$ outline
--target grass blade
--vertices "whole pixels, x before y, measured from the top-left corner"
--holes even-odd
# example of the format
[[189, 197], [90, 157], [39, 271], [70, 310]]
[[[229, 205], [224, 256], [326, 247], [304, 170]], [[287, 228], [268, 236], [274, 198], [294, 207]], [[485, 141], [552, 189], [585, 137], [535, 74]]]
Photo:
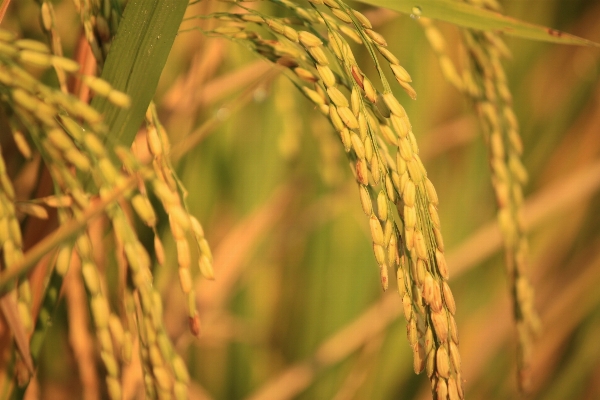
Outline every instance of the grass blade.
[[424, 17], [440, 20], [467, 28], [500, 32], [513, 36], [526, 39], [565, 44], [595, 47], [600, 47], [600, 44], [583, 38], [553, 29], [526, 22], [488, 10], [478, 8], [462, 2], [447, 0], [428, 0], [419, 2], [406, 0], [356, 0], [363, 3], [386, 8], [406, 14], [419, 14]]
[[117, 89], [129, 95], [132, 101], [131, 107], [126, 109], [115, 106], [99, 96], [92, 101], [92, 106], [105, 115], [105, 122], [109, 128], [109, 140], [113, 144], [130, 145], [144, 117], [148, 106], [154, 95], [159, 79], [176, 36], [189, 0], [132, 0], [127, 5], [117, 34], [108, 54], [101, 77]]

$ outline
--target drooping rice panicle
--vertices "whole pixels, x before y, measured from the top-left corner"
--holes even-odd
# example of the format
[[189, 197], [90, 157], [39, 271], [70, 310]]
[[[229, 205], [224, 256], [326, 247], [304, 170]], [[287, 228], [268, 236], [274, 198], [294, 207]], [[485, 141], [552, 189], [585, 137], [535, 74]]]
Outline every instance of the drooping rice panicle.
[[[144, 182], [161, 183], [168, 198], [160, 198], [177, 233], [189, 232], [200, 254], [200, 273], [212, 276], [212, 256], [200, 223], [188, 214], [183, 197], [182, 188], [168, 159], [168, 144], [164, 132], [156, 133], [153, 138], [161, 137], [159, 146], [155, 141], [149, 145], [155, 158], [152, 170], [127, 156], [128, 151], [103, 140], [106, 130], [99, 113], [85, 102], [40, 82], [24, 69], [24, 65], [47, 70], [56, 65], [70, 75], [80, 70], [77, 63], [53, 54], [43, 43], [20, 39], [2, 31], [0, 35], [0, 89], [7, 97], [13, 108], [10, 124], [16, 146], [25, 157], [31, 157], [31, 142], [45, 161], [55, 186], [55, 195], [18, 203], [18, 207], [27, 214], [40, 216], [41, 204], [60, 208], [58, 214], [60, 223], [82, 218], [99, 193], [102, 198], [121, 186], [132, 176], [139, 177], [138, 189], [126, 192], [125, 201], [130, 201], [142, 220], [156, 232], [156, 215], [147, 196]], [[148, 377], [153, 383], [153, 393], [184, 398], [187, 391], [188, 376], [184, 364], [174, 350], [162, 324], [160, 297], [148, 284], [147, 277], [151, 275], [148, 264], [139, 264], [144, 260], [149, 260], [147, 253], [124, 216], [121, 206], [113, 203], [106, 211], [116, 229], [125, 229], [125, 234], [116, 238], [125, 250], [127, 267], [134, 279], [136, 295], [140, 297], [146, 322], [152, 321], [152, 325], [142, 327], [151, 340], [145, 340], [149, 347], [145, 349], [152, 364]], [[126, 338], [131, 336], [130, 330], [123, 327], [122, 319], [111, 310], [99, 279], [101, 275], [89, 249], [89, 238], [84, 234], [79, 237], [75, 248], [83, 264], [82, 272], [89, 298], [101, 358], [107, 371], [106, 384], [111, 398], [121, 398], [120, 363], [127, 363], [131, 356], [131, 347]], [[38, 355], [69, 263], [70, 245], [66, 242], [61, 248], [44, 294], [35, 333], [32, 337], [33, 352]], [[113, 89], [109, 83], [93, 76], [81, 76], [82, 81], [97, 95], [105, 97], [119, 107], [129, 107], [129, 97]], [[23, 303], [17, 308], [22, 312], [30, 307], [31, 297], [27, 278], [19, 281], [19, 293]], [[188, 297], [190, 324], [194, 333], [198, 335], [199, 321], [195, 306], [195, 294], [191, 291]], [[3, 240], [5, 257], [16, 257], [9, 240], [13, 243], [12, 236]], [[153, 108], [151, 114], [154, 131], [164, 131]], [[154, 240], [158, 259], [165, 259], [159, 255], [160, 240]], [[179, 260], [184, 266], [186, 258], [183, 246]], [[91, 178], [84, 184], [77, 174], [83, 174]], [[0, 218], [8, 226], [13, 226], [10, 218]], [[2, 194], [14, 193], [8, 187]], [[10, 183], [9, 176], [2, 180]], [[181, 238], [188, 244], [185, 234]]]
[[[445, 41], [435, 26], [425, 18], [422, 22], [429, 41], [438, 56], [444, 76], [470, 99], [476, 111], [488, 150], [488, 155], [492, 178], [492, 183], [498, 208], [497, 214], [498, 222], [504, 240], [506, 268], [514, 307], [514, 316], [517, 326], [518, 354], [517, 352], [518, 380], [521, 390], [526, 391], [530, 383], [530, 366], [532, 358], [532, 343], [534, 337], [540, 328], [540, 321], [534, 306], [534, 295], [532, 286], [526, 274], [528, 249], [527, 240], [519, 215], [523, 198], [523, 187], [527, 181], [527, 172], [521, 161], [523, 147], [519, 132], [519, 127], [512, 105], [512, 97], [501, 60], [510, 56], [510, 52], [499, 35], [488, 31], [462, 30], [465, 53], [468, 64], [460, 77], [445, 51]], [[472, 4], [499, 12], [499, 5], [494, 1], [466, 1]]]
[[523, 200], [523, 187], [527, 181], [527, 172], [521, 161], [521, 157], [523, 149], [517, 121], [512, 106], [512, 99], [500, 60], [504, 49], [500, 38], [493, 33], [485, 34], [470, 32], [464, 32], [468, 49], [479, 47], [485, 59], [471, 58], [471, 73], [482, 97], [473, 99], [488, 148], [488, 153], [492, 174], [492, 182], [498, 207], [498, 223], [503, 235], [506, 255], [505, 259], [518, 333], [518, 379], [521, 389], [526, 391], [529, 385], [533, 337], [540, 328], [540, 322], [534, 307], [533, 289], [526, 274], [528, 245], [527, 240], [519, 214]]
[[[175, 174], [169, 158], [170, 146], [166, 133], [157, 116], [155, 107], [152, 103], [146, 114], [146, 137], [149, 150], [154, 159], [153, 164], [157, 178], [152, 183], [154, 192], [162, 203], [169, 216], [169, 223], [177, 248], [180, 285], [187, 300], [190, 329], [194, 335], [198, 336], [199, 318], [195, 307], [196, 296], [193, 284], [193, 278], [194, 274], [190, 268], [191, 260], [191, 251], [188, 236], [194, 237], [193, 243], [198, 255], [198, 266], [200, 274], [207, 279], [214, 279], [212, 251], [204, 235], [204, 230], [200, 222], [189, 211], [185, 200], [186, 194], [185, 189]], [[154, 248], [162, 249], [162, 245], [160, 244]], [[155, 240], [159, 237], [155, 233]]]
[[87, 234], [83, 234], [77, 239], [76, 246], [76, 250], [81, 262], [81, 271], [83, 279], [89, 298], [92, 319], [96, 330], [96, 334], [100, 348], [100, 355], [107, 372], [106, 383], [109, 395], [113, 399], [118, 399], [122, 397], [122, 388], [120, 378], [120, 366], [118, 362], [118, 356], [114, 348], [109, 326], [109, 321], [113, 319], [108, 300], [105, 295], [100, 272], [97, 265], [93, 259], [91, 240]]
[[[294, 12], [308, 30], [295, 29], [292, 18], [278, 20], [249, 9], [247, 15], [219, 13], [212, 16], [235, 23], [230, 27], [222, 27], [207, 33], [227, 37], [243, 44], [267, 59], [288, 68], [293, 82], [333, 125], [346, 151], [358, 184], [361, 204], [368, 217], [375, 257], [380, 269], [382, 288], [388, 288], [388, 266], [397, 270], [398, 283], [407, 321], [407, 335], [414, 354], [414, 370], [418, 373], [426, 369], [435, 398], [454, 399], [464, 398], [458, 349], [458, 335], [454, 318], [456, 306], [447, 282], [449, 276], [437, 210], [438, 198], [419, 157], [416, 139], [405, 111], [393, 94], [382, 70], [378, 54], [386, 60], [399, 84], [412, 99], [416, 97], [409, 75], [394, 55], [386, 49], [386, 40], [374, 30], [366, 17], [338, 0], [309, 0], [313, 8], [305, 9], [288, 0], [272, 0]], [[379, 93], [360, 68], [349, 45], [340, 31], [366, 47], [379, 73], [385, 91]], [[271, 31], [276, 40], [265, 39], [249, 28], [252, 22]], [[387, 142], [397, 148], [395, 159], [388, 153]], [[398, 207], [400, 221], [395, 221], [391, 208]], [[325, 5], [335, 18], [320, 9], [319, 5]], [[320, 24], [327, 30], [324, 35], [318, 28]]]
[[[147, 365], [148, 369], [145, 379], [151, 378], [152, 384], [146, 382], [148, 397], [154, 393], [160, 397], [173, 395], [177, 394], [177, 398], [181, 398], [182, 393], [186, 393], [187, 387], [187, 372], [175, 371], [173, 361], [180, 359], [174, 352], [163, 325], [162, 310], [162, 302], [159, 293], [152, 287], [152, 274], [150, 268], [150, 258], [148, 252], [138, 240], [133, 229], [127, 220], [122, 210], [115, 208], [109, 214], [115, 230], [115, 238], [121, 248], [123, 248], [129, 269], [129, 274], [135, 290], [134, 295], [139, 305], [138, 310], [137, 328], [141, 344], [142, 358]], [[182, 367], [179, 362], [178, 368]]]

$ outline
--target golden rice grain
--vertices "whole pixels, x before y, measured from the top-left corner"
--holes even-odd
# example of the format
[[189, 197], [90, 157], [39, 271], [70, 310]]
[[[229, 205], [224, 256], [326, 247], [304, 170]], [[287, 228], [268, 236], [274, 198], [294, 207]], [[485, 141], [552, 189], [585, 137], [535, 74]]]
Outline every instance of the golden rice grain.
[[413, 366], [415, 374], [420, 374], [424, 370], [426, 361], [426, 355], [423, 346], [419, 343], [415, 344], [417, 345], [412, 346], [413, 350]]
[[204, 278], [211, 280], [214, 280], [215, 276], [214, 270], [212, 264], [212, 263], [209, 258], [205, 255], [201, 255], [199, 259], [199, 266], [200, 272]]
[[456, 322], [453, 316], [451, 314], [449, 317], [449, 323], [448, 323], [450, 335], [453, 342], [458, 345], [459, 343], [459, 339], [457, 327]]
[[434, 283], [433, 278], [430, 273], [426, 273], [425, 276], [423, 284], [423, 298], [428, 305], [432, 303], [433, 301], [433, 289]]
[[436, 352], [435, 349], [430, 350], [432, 351], [427, 352], [426, 369], [427, 376], [431, 379], [435, 371], [435, 356]]
[[437, 381], [436, 390], [436, 400], [447, 400], [448, 393], [448, 389], [447, 384], [445, 379], [440, 379]]
[[377, 217], [373, 214], [372, 214], [370, 218], [370, 222], [369, 222], [371, 234], [374, 243], [378, 244], [379, 245], [384, 246], [384, 237], [382, 228], [380, 223]]
[[331, 11], [334, 16], [335, 16], [342, 21], [346, 23], [350, 24], [353, 22], [351, 17], [344, 11], [340, 9], [332, 9]]
[[377, 207], [378, 215], [380, 220], [385, 221], [388, 219], [388, 204], [386, 194], [383, 190], [381, 190], [378, 195], [377, 200]]
[[[384, 173], [386, 166], [384, 163], [381, 163], [378, 157], [374, 156], [373, 151], [369, 151], [374, 147], [366, 145], [365, 154], [368, 161], [370, 157], [370, 163], [369, 168], [371, 172], [372, 181], [371, 182], [372, 185], [378, 185], [383, 182], [381, 182], [381, 174]], [[365, 143], [369, 144], [371, 139], [367, 137]]]
[[318, 37], [311, 33], [307, 31], [302, 31], [298, 32], [298, 38], [300, 42], [304, 47], [308, 48], [321, 46], [324, 44], [323, 43]]
[[359, 128], [358, 121], [352, 112], [348, 107], [339, 107], [338, 106], [337, 111], [341, 119], [344, 123], [349, 129], [357, 129]]
[[[340, 31], [344, 33], [348, 37], [358, 44], [363, 44], [361, 37], [357, 32], [357, 31], [345, 25], [339, 26]], [[345, 58], [355, 62], [354, 56], [350, 50], [349, 46], [345, 43], [343, 51]]]
[[461, 360], [459, 351], [457, 345], [452, 341], [450, 341], [449, 344], [450, 352], [450, 356], [452, 363], [454, 367], [454, 370], [459, 371], [461, 370]]
[[412, 82], [412, 79], [409, 73], [400, 65], [391, 63], [390, 66], [395, 77], [399, 82]]
[[383, 264], [379, 264], [380, 274], [380, 280], [382, 288], [384, 292], [388, 289], [389, 281], [388, 272], [388, 268], [386, 264], [382, 263]]
[[387, 46], [387, 43], [383, 36], [376, 32], [371, 29], [365, 29], [364, 31], [373, 42], [381, 46]]
[[448, 280], [449, 278], [449, 273], [447, 264], [445, 258], [444, 253], [443, 253], [438, 249], [436, 249], [435, 255], [437, 268], [440, 275], [444, 280]]
[[[374, 147], [371, 138], [367, 135], [364, 139], [365, 154], [365, 158], [366, 158], [368, 162], [369, 160], [371, 163], [372, 168], [375, 164], [373, 164]], [[376, 157], [374, 161], [377, 161]]]
[[345, 125], [340, 116], [337, 109], [334, 105], [330, 105], [329, 108], [329, 116], [333, 126], [338, 131], [345, 129]]
[[407, 228], [404, 232], [405, 234], [405, 238], [404, 238], [406, 247], [410, 252], [414, 247], [414, 234], [415, 230], [411, 228]]
[[380, 46], [376, 46], [378, 50], [387, 61], [392, 65], [399, 65], [399, 61], [394, 54], [385, 47]]
[[443, 235], [442, 237], [441, 230], [435, 225], [432, 227], [435, 239], [437, 249], [443, 253], [445, 249], [444, 244]]
[[445, 346], [442, 346], [438, 348], [436, 355], [436, 368], [438, 375], [444, 378], [449, 378], [450, 374], [450, 363], [447, 350]]
[[378, 265], [382, 265], [385, 264], [385, 253], [384, 248], [380, 245], [374, 243], [373, 245], [373, 249], [375, 256]]
[[451, 400], [459, 400], [463, 398], [459, 393], [458, 386], [454, 377], [452, 377], [448, 379], [448, 399]]
[[354, 10], [352, 10], [352, 13], [364, 28], [372, 29], [372, 25], [368, 18], [363, 14], [358, 11]]
[[416, 194], [416, 188], [414, 183], [410, 180], [408, 180], [404, 185], [402, 196], [403, 200], [406, 205], [410, 207], [414, 207], [415, 206]]
[[415, 234], [414, 243], [417, 255], [420, 259], [426, 260], [428, 258], [427, 249], [427, 245], [423, 236], [422, 232], [419, 230], [415, 230]]
[[376, 103], [377, 95], [377, 93], [375, 89], [369, 79], [365, 77], [363, 77], [363, 86], [365, 94], [365, 97], [372, 103]]
[[409, 294], [405, 293], [402, 298], [403, 308], [404, 314], [406, 321], [410, 321], [412, 317], [412, 302]]
[[340, 5], [335, 1], [337, 0], [322, 0], [322, 4], [324, 4], [329, 7], [333, 9], [339, 9], [340, 7]]
[[364, 185], [368, 185], [369, 181], [368, 180], [368, 169], [367, 165], [366, 160], [362, 160], [360, 159], [356, 161], [355, 170], [356, 174], [356, 178], [358, 182]]
[[433, 285], [433, 295], [431, 304], [431, 308], [434, 312], [438, 312], [442, 311], [443, 305], [441, 290], [439, 282], [436, 280], [434, 280]]
[[442, 290], [443, 294], [444, 302], [449, 311], [453, 316], [456, 312], [456, 305], [453, 294], [452, 293], [449, 286], [446, 282], [442, 282]]
[[431, 313], [431, 318], [434, 328], [437, 339], [440, 343], [445, 343], [448, 338], [448, 321], [445, 311]]
[[329, 61], [326, 55], [321, 47], [310, 47], [307, 49], [309, 53], [318, 65], [325, 66], [329, 65]]

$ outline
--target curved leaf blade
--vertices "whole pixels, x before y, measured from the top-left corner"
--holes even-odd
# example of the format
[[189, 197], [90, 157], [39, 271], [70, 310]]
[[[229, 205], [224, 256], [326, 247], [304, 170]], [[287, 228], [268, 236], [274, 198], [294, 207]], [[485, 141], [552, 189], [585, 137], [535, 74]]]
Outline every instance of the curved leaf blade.
[[439, 20], [467, 28], [502, 32], [509, 35], [526, 39], [564, 44], [594, 47], [600, 48], [600, 44], [571, 34], [523, 21], [488, 10], [482, 9], [462, 2], [449, 0], [356, 0], [363, 3], [385, 8], [407, 14], [413, 14], [418, 9], [421, 16]]

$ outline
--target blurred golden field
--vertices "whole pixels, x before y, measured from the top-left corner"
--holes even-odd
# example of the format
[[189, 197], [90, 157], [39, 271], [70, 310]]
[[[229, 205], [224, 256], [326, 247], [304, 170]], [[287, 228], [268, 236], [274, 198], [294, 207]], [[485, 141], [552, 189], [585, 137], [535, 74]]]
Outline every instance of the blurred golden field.
[[[159, 117], [169, 135], [176, 172], [187, 190], [189, 211], [201, 221], [214, 255], [215, 280], [195, 279], [201, 334], [197, 339], [189, 331], [184, 297], [178, 282], [176, 249], [164, 214], [159, 216], [158, 228], [165, 247], [166, 263], [153, 266], [154, 286], [162, 295], [166, 331], [190, 373], [189, 399], [431, 399], [429, 382], [425, 374], [415, 375], [394, 273], [390, 271], [390, 288], [383, 293], [370, 237], [368, 220], [361, 209], [357, 186], [338, 136], [328, 122], [290, 82], [282, 70], [234, 43], [192, 31], [178, 34], [154, 97]], [[519, 395], [516, 383], [516, 339], [486, 148], [469, 102], [443, 78], [438, 61], [415, 18], [353, 2], [353, 6], [368, 16], [411, 76], [419, 98], [411, 100], [394, 81], [393, 90], [408, 114], [421, 149], [420, 155], [440, 198], [439, 211], [455, 300], [466, 399], [596, 399], [600, 397], [600, 213], [600, 49], [552, 44], [504, 36], [513, 58], [504, 61], [525, 148], [523, 162], [529, 172], [522, 215], [530, 243], [529, 268], [543, 329], [535, 344], [531, 394]], [[67, 276], [60, 303], [45, 341], [35, 379], [25, 398], [106, 398], [100, 358], [79, 359], [72, 350], [73, 341], [87, 341], [88, 354], [94, 354], [95, 343], [80, 278]], [[504, 14], [600, 42], [600, 3], [584, 0], [503, 1]], [[38, 21], [39, 8], [34, 1], [12, 1], [1, 26], [22, 36], [43, 40]], [[72, 1], [53, 2], [66, 56], [74, 55], [81, 32]], [[119, 308], [113, 244], [101, 228], [94, 244], [95, 256], [106, 259], [105, 281], [111, 306]], [[134, 362], [123, 369], [124, 398], [144, 398], [141, 367]], [[437, 22], [447, 41], [453, 58], [460, 65], [459, 27]], [[188, 16], [232, 9], [230, 3], [206, 0], [188, 7]], [[8, 368], [11, 338], [7, 325], [0, 322], [4, 369]], [[4, 127], [0, 138], [4, 157], [8, 160], [16, 148]], [[268, 2], [250, 3], [271, 16], [282, 12]], [[217, 22], [193, 20], [183, 26], [212, 29]], [[140, 224], [139, 239], [152, 247], [152, 233]], [[356, 47], [357, 62], [369, 58], [365, 51]], [[82, 364], [91, 370], [89, 382], [82, 377]], [[375, 75], [374, 69], [364, 68], [366, 75]], [[141, 135], [133, 146], [143, 147]]]

